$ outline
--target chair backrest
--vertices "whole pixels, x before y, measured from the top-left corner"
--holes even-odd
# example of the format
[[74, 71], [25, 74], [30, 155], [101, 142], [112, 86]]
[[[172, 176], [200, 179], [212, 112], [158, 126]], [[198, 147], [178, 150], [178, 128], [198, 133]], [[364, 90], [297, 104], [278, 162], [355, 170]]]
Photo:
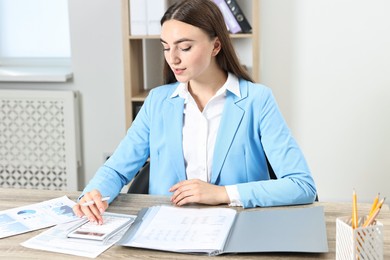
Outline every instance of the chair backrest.
[[269, 162], [267, 156], [266, 158], [267, 166], [269, 174], [270, 179], [277, 179], [277, 178], [272, 167]]
[[138, 194], [148, 194], [149, 192], [149, 179], [150, 163], [148, 160], [135, 176], [131, 184], [127, 193]]

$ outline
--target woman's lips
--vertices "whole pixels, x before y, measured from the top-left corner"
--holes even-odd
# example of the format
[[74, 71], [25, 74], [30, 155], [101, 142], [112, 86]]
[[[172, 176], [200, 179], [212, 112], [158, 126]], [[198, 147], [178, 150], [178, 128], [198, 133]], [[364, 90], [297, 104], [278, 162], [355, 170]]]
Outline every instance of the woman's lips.
[[173, 70], [176, 75], [179, 75], [183, 73], [185, 69], [174, 68]]

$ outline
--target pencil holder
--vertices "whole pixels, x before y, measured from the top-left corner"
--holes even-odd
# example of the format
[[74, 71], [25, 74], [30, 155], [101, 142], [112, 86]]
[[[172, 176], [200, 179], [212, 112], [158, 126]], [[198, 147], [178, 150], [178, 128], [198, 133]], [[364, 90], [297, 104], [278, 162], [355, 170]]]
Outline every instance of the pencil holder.
[[[351, 226], [351, 218], [345, 217], [347, 218], [337, 218], [336, 225], [336, 260], [357, 260], [355, 259], [364, 260], [383, 260], [383, 248], [384, 244], [383, 231], [383, 224], [377, 221], [375, 225], [371, 225], [366, 227], [361, 227], [354, 229]], [[358, 221], [362, 223], [364, 222], [364, 217]]]

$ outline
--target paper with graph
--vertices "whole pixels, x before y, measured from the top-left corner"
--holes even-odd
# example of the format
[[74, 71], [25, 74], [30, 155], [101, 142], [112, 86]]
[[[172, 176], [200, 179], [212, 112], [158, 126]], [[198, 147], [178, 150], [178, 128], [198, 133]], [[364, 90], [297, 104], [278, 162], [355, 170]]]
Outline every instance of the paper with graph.
[[34, 204], [24, 206], [1, 211], [0, 212], [0, 238], [11, 236], [35, 230], [78, 219], [78, 217], [74, 215], [72, 208], [76, 203], [65, 196], [54, 199]]

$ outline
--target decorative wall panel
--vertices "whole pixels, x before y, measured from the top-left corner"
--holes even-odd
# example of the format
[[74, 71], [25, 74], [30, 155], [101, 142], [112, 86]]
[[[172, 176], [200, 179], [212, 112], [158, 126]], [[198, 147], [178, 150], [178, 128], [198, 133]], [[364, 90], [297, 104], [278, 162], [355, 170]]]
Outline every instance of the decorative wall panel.
[[77, 190], [77, 172], [81, 162], [80, 158], [77, 101], [77, 93], [72, 91], [35, 91], [13, 90], [0, 90], [0, 187], [24, 188], [58, 190]]

